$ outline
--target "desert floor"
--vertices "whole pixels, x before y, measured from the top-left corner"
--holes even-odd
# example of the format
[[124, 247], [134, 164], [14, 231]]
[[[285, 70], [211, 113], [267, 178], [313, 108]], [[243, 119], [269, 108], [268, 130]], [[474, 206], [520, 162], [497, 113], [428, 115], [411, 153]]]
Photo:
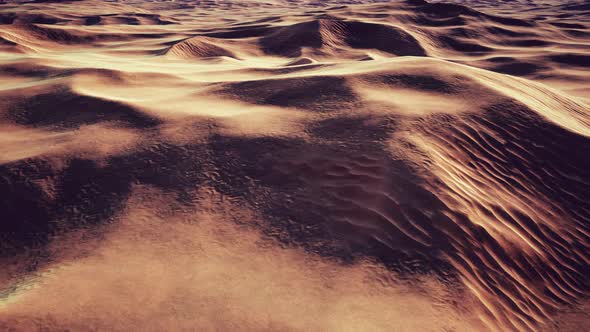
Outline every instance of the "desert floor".
[[66, 1], [6, 1], [0, 4], [0, 330], [18, 331], [590, 331], [590, 4], [586, 1], [526, 1], [458, 0], [451, 4], [416, 0], [387, 2], [279, 0], [166, 1], [162, 0]]

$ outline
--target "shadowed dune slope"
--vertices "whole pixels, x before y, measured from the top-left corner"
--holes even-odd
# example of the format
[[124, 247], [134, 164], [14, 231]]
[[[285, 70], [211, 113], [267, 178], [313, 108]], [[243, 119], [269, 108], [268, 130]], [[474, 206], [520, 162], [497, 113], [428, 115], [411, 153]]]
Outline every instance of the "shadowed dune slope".
[[268, 53], [282, 55], [299, 55], [303, 47], [332, 49], [337, 52], [340, 47], [347, 47], [363, 49], [374, 49], [392, 54], [401, 56], [408, 55], [421, 56], [425, 55], [425, 51], [414, 37], [401, 29], [391, 26], [361, 22], [347, 21], [329, 18], [321, 19], [280, 28], [264, 37], [260, 41], [263, 50]]

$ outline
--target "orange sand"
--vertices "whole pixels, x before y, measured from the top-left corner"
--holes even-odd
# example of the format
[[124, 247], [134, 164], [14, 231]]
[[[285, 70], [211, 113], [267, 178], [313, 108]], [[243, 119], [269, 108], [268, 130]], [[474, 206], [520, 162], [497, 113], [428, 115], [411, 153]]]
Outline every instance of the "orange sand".
[[590, 269], [590, 8], [586, 2], [463, 0], [457, 4], [427, 3], [420, 0], [342, 4], [335, 1], [115, 1], [81, 0], [0, 3], [0, 330], [33, 331], [196, 331], [582, 331], [590, 327], [587, 315]]

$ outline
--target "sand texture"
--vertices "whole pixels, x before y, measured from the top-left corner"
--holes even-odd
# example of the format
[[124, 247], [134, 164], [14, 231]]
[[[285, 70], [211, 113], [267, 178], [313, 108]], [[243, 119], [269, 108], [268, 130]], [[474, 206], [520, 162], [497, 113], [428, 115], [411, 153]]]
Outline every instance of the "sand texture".
[[450, 3], [420, 1], [174, 0], [52, 1], [0, 2], [0, 331], [590, 331], [590, 4], [586, 1], [460, 0]]

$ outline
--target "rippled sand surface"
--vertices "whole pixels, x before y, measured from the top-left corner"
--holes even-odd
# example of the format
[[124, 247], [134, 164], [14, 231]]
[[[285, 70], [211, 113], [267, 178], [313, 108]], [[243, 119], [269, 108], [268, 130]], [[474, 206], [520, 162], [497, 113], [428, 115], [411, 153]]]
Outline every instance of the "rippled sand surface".
[[86, 0], [80, 1], [13, 1], [0, 4], [0, 331], [584, 331], [590, 329], [590, 41], [590, 7], [587, 1], [515, 1], [457, 0], [452, 4], [417, 0], [388, 2], [247, 0], [191, 1]]

